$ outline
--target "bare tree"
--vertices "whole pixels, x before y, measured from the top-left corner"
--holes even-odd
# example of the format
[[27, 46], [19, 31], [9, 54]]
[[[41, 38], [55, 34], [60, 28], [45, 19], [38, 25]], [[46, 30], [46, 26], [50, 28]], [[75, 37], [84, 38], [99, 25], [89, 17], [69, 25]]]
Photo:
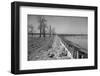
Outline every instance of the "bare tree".
[[29, 25], [28, 26], [28, 33], [33, 33], [34, 26], [33, 28], [32, 24], [31, 24]]
[[34, 35], [32, 34], [36, 32], [34, 27], [31, 23], [29, 26], [28, 24], [28, 34], [32, 36]]
[[52, 35], [55, 35], [56, 34], [55, 29], [56, 28], [52, 28], [51, 31]]
[[51, 25], [49, 25], [49, 36], [51, 37], [52, 32], [51, 31]]
[[39, 23], [38, 29], [40, 30], [40, 38], [42, 34], [42, 16], [38, 16], [37, 18]]
[[38, 28], [40, 31], [40, 38], [43, 33], [44, 38], [45, 36], [47, 24], [46, 23], [47, 21], [44, 16], [38, 16], [39, 27]]
[[43, 15], [43, 20], [42, 18], [43, 22], [43, 35], [45, 38], [46, 32], [47, 24], [46, 23], [47, 21]]

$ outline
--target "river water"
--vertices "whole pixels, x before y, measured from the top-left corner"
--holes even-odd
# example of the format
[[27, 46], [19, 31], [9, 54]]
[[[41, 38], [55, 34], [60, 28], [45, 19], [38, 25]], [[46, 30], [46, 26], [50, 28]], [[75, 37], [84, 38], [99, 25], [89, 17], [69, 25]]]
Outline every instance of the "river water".
[[88, 49], [88, 37], [86, 36], [65, 36], [66, 39], [73, 42], [77, 44], [83, 48]]

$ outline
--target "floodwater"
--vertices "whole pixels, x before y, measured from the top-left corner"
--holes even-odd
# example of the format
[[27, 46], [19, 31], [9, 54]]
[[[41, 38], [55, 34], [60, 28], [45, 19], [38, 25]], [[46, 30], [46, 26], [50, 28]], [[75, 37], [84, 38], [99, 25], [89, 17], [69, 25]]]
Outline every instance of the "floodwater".
[[88, 36], [66, 36], [65, 38], [70, 41], [72, 41], [72, 42], [77, 44], [83, 48], [87, 49], [88, 51]]

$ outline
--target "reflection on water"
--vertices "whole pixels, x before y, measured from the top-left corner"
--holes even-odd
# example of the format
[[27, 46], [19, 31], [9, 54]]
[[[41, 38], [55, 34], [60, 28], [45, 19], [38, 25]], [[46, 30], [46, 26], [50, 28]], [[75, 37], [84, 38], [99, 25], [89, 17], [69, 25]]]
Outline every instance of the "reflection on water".
[[84, 48], [88, 50], [88, 37], [86, 36], [66, 36], [65, 38], [68, 40], [73, 42], [79, 45], [83, 48]]

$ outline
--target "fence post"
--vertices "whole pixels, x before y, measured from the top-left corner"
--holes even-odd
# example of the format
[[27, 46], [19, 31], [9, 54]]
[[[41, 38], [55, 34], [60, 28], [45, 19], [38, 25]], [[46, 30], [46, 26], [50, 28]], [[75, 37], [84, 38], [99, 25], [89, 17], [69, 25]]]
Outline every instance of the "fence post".
[[82, 60], [84, 57], [84, 55], [81, 55]]

